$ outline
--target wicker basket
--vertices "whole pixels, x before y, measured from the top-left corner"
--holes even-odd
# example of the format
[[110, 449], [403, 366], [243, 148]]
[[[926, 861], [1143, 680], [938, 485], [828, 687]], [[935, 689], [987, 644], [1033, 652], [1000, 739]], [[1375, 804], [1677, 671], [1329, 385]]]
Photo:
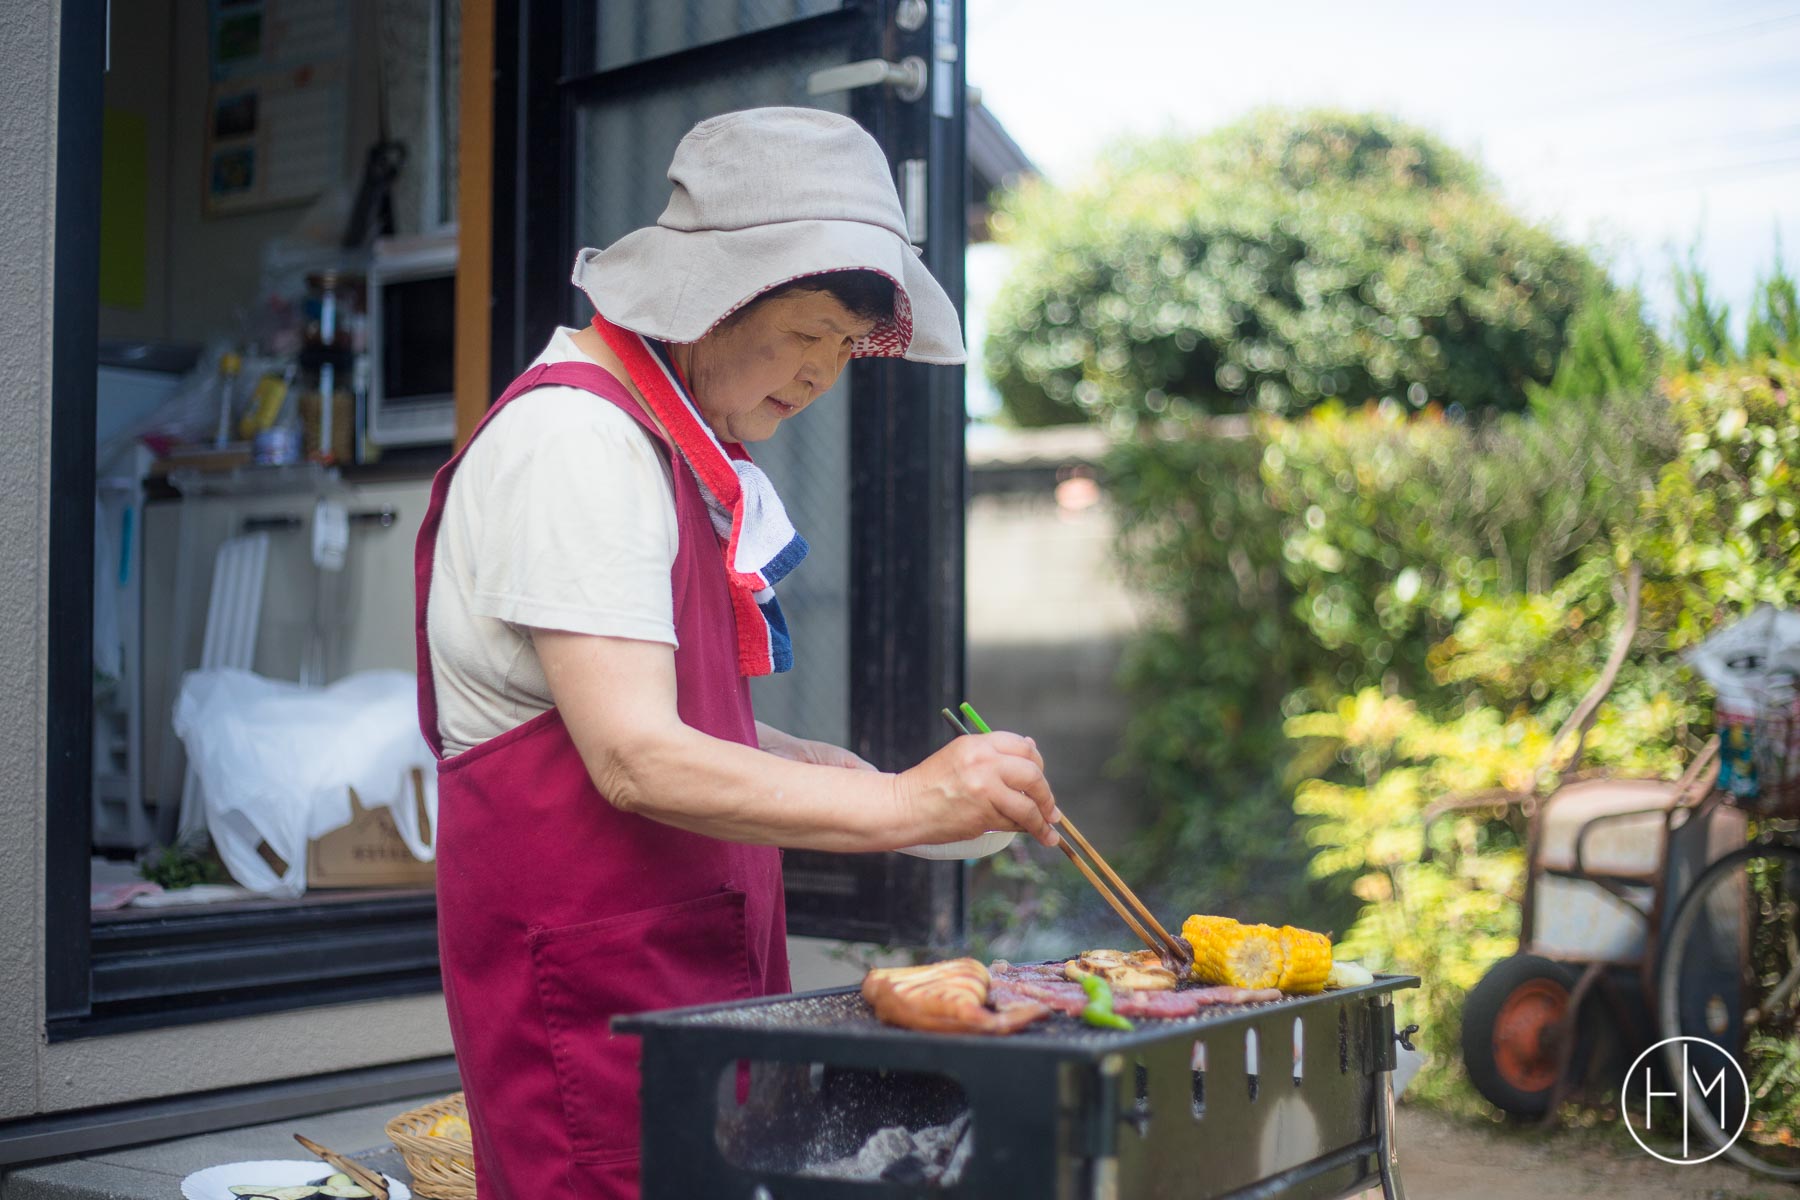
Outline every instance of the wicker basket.
[[467, 1116], [463, 1093], [458, 1093], [402, 1113], [389, 1120], [385, 1127], [387, 1135], [400, 1152], [414, 1180], [412, 1191], [428, 1200], [475, 1200], [476, 1192], [472, 1142], [466, 1139], [431, 1135], [426, 1132], [444, 1115]]

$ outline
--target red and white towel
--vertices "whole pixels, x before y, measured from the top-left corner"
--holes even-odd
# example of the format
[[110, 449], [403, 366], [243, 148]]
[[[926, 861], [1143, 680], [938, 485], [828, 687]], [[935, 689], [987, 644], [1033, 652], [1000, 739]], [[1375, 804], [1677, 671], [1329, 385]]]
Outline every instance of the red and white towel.
[[749, 677], [788, 671], [793, 665], [792, 642], [773, 587], [802, 561], [809, 549], [803, 537], [795, 530], [769, 478], [752, 460], [741, 444], [721, 442], [701, 416], [664, 344], [615, 325], [596, 313], [592, 323], [616, 355], [698, 481], [723, 550], [737, 628], [739, 673]]

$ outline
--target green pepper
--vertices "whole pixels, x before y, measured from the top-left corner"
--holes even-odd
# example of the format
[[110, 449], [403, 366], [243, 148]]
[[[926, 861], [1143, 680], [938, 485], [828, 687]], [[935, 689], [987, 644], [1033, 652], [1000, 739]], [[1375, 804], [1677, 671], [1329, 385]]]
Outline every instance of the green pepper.
[[1086, 1022], [1099, 1027], [1130, 1031], [1136, 1029], [1132, 1022], [1112, 1011], [1113, 998], [1111, 987], [1107, 980], [1097, 975], [1089, 974], [1081, 976], [1080, 983], [1090, 1000], [1079, 1016]]

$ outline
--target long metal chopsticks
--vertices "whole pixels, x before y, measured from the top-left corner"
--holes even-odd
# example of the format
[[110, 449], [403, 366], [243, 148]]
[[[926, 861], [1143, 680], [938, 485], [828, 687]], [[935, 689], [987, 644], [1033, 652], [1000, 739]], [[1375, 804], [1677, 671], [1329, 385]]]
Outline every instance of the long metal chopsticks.
[[[1143, 903], [1120, 878], [1068, 818], [1065, 814], [1055, 825], [1065, 836], [1059, 840], [1060, 848], [1114, 910], [1149, 948], [1161, 957], [1172, 958], [1176, 964], [1184, 965], [1192, 962], [1192, 952], [1185, 942], [1170, 935]], [[961, 706], [962, 713], [981, 734], [993, 732], [972, 706], [965, 702]], [[946, 721], [961, 734], [970, 735], [972, 730], [947, 707], [940, 711]], [[1106, 883], [1080, 855], [1086, 855], [1105, 877]]]

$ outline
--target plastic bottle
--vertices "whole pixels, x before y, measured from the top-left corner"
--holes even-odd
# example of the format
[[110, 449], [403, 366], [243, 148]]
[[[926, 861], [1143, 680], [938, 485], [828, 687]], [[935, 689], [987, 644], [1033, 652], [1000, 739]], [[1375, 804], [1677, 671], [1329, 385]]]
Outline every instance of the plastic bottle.
[[294, 370], [290, 366], [288, 379], [284, 382], [280, 406], [270, 424], [256, 433], [252, 441], [253, 462], [259, 465], [285, 465], [297, 462], [301, 459], [301, 437], [298, 399], [291, 377]]
[[241, 358], [236, 352], [227, 351], [220, 355], [216, 377], [213, 382], [218, 415], [214, 445], [220, 449], [226, 446], [231, 442], [232, 419], [237, 400], [237, 383], [242, 364]]
[[285, 373], [269, 371], [259, 379], [245, 405], [245, 410], [239, 422], [238, 433], [244, 440], [253, 440], [257, 434], [271, 427], [279, 416], [294, 374], [294, 368], [290, 366]]

